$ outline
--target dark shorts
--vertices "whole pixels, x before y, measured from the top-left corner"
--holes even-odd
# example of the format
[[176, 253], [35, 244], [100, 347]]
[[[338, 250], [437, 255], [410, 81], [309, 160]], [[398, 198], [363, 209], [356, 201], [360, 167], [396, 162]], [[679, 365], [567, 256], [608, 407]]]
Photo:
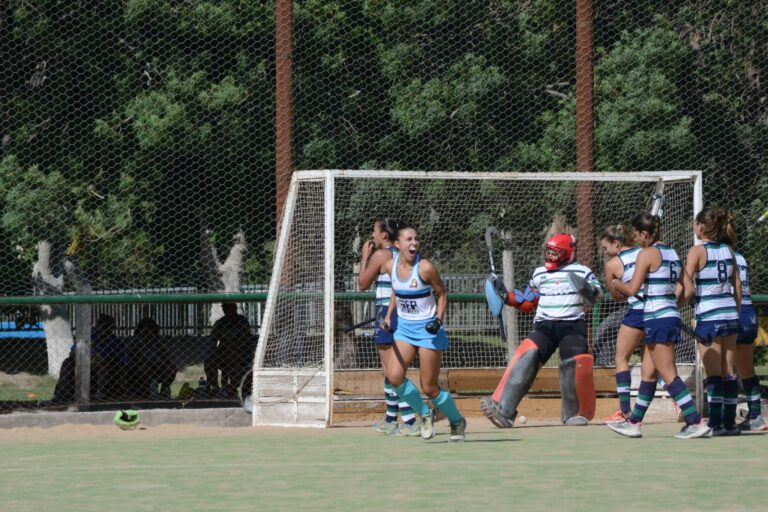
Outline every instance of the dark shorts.
[[716, 337], [727, 336], [738, 334], [740, 328], [740, 324], [739, 320], [714, 320], [708, 321], [706, 320], [697, 322], [695, 330], [695, 333], [703, 339], [710, 340]]
[[757, 337], [758, 332], [757, 315], [755, 310], [752, 306], [746, 305], [748, 306], [742, 306], [740, 313], [740, 327], [737, 339], [737, 343], [742, 344], [754, 344], [754, 342]]
[[676, 343], [681, 341], [681, 327], [682, 323], [680, 318], [676, 317], [667, 317], [658, 319], [644, 319], [644, 344], [663, 343]]
[[622, 320], [622, 324], [635, 329], [643, 330], [644, 326], [643, 315], [644, 317], [643, 309], [639, 308], [635, 309], [629, 308], [626, 313]]
[[376, 306], [376, 321], [374, 327], [374, 343], [377, 345], [392, 345], [394, 342], [394, 331], [396, 330], [398, 322], [397, 312], [396, 308], [393, 312], [391, 319], [391, 332], [385, 330], [381, 327], [381, 323], [384, 319], [388, 310], [388, 306]]
[[559, 348], [561, 360], [566, 360], [578, 355], [588, 353], [588, 348], [586, 334], [586, 327], [584, 319], [570, 321], [550, 320], [541, 320], [534, 323], [532, 330], [529, 334], [529, 338], [538, 346], [541, 362], [545, 363]]

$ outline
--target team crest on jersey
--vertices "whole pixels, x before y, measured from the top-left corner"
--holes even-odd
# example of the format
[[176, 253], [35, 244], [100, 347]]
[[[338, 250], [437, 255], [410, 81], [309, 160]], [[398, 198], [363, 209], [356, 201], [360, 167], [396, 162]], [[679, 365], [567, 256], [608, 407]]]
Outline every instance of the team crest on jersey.
[[417, 288], [418, 286], [417, 280], [415, 278], [411, 280], [410, 287], [412, 288]]

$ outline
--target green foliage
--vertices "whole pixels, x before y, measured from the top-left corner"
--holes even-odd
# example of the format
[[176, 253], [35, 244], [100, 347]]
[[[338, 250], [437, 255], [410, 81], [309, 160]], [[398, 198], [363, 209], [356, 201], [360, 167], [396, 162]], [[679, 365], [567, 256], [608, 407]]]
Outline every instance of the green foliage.
[[755, 366], [768, 367], [768, 346], [755, 346], [754, 351], [754, 362]]
[[[5, 73], [0, 86], [0, 132], [1, 274], [6, 291], [18, 290], [37, 241], [50, 238], [59, 254], [68, 249], [103, 287], [143, 284], [204, 285], [206, 268], [200, 257], [202, 232], [225, 254], [236, 231], [243, 230], [250, 245], [245, 271], [249, 281], [266, 282], [275, 232], [274, 178], [275, 50], [274, 2], [247, 0], [97, 0], [84, 4], [51, 0], [9, 0], [0, 11], [0, 55]], [[296, 0], [294, 6], [296, 168], [380, 168], [475, 171], [563, 171], [575, 168], [575, 9], [562, 0]], [[631, 171], [685, 168], [705, 170], [705, 202], [736, 209], [740, 246], [752, 265], [752, 282], [768, 287], [764, 227], [748, 223], [768, 207], [768, 109], [766, 81], [768, 29], [761, 0], [715, 2], [644, 0], [633, 2], [606, 0], [595, 9], [595, 170]], [[483, 201], [471, 215], [451, 220], [467, 240], [478, 238], [488, 223], [509, 227], [519, 222], [544, 223], [554, 197], [569, 199], [574, 191], [555, 188], [529, 202], [528, 209], [540, 213], [533, 220], [505, 204], [493, 187], [479, 186]], [[387, 213], [409, 192], [383, 184], [361, 185], [340, 201], [343, 221], [337, 232], [351, 238], [372, 212]], [[425, 232], [445, 229], [440, 197], [457, 193], [449, 184], [437, 184], [425, 194], [425, 217], [417, 220]], [[366, 197], [381, 195], [372, 205]]]

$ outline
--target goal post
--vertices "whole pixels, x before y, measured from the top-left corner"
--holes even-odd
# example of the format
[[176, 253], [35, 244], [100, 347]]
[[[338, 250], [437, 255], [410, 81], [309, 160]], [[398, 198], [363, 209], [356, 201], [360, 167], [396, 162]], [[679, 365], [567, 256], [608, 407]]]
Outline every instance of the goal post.
[[[452, 345], [444, 355], [444, 368], [497, 368], [505, 366], [509, 345], [520, 340], [499, 338], [499, 325], [481, 300], [484, 279], [489, 270], [483, 236], [488, 226], [495, 226], [507, 236], [499, 239], [497, 261], [514, 261], [514, 268], [497, 269], [517, 283], [527, 283], [535, 267], [542, 265], [544, 237], [556, 218], [577, 231], [576, 186], [580, 181], [593, 183], [591, 229], [596, 238], [606, 225], [629, 224], [634, 215], [650, 209], [654, 192], [662, 185], [666, 199], [662, 237], [682, 254], [694, 241], [692, 222], [695, 212], [701, 208], [701, 171], [669, 171], [621, 173], [577, 173], [437, 172], [358, 170], [295, 171], [292, 178], [275, 251], [269, 290], [253, 367], [253, 425], [333, 426], [333, 402], [347, 396], [379, 396], [370, 390], [346, 388], [353, 371], [380, 368], [370, 326], [349, 331], [338, 327], [358, 324], [373, 313], [371, 295], [357, 290], [356, 268], [359, 261], [358, 244], [370, 236], [373, 218], [379, 214], [413, 224], [420, 234], [422, 253], [435, 263], [445, 281], [450, 300], [445, 322]], [[678, 363], [697, 373], [695, 341], [687, 340], [677, 348]], [[623, 306], [606, 299], [593, 314], [593, 325], [597, 325]], [[592, 241], [590, 259], [596, 274], [602, 278], [602, 259], [596, 239]], [[531, 327], [531, 315], [518, 316], [518, 336], [524, 336]], [[547, 366], [559, 363], [554, 356]]]

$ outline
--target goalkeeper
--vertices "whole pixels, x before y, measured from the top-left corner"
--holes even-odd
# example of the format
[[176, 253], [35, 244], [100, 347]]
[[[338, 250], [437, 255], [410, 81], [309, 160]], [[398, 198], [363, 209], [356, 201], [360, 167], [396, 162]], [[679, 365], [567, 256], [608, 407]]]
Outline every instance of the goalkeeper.
[[[559, 349], [561, 361], [559, 374], [562, 399], [561, 420], [566, 425], [586, 425], [594, 416], [596, 403], [593, 376], [593, 357], [588, 350], [583, 306], [585, 302], [591, 303], [597, 300], [601, 292], [597, 278], [589, 268], [575, 261], [575, 236], [562, 232], [547, 239], [544, 265], [536, 269], [525, 291], [508, 292], [500, 278], [496, 278], [494, 285], [503, 302], [524, 312], [536, 312], [533, 327], [527, 338], [520, 343], [493, 395], [481, 399], [481, 411], [498, 428], [513, 428], [519, 403], [527, 393], [542, 365]], [[579, 286], [571, 283], [570, 274], [578, 275], [583, 283]]]

